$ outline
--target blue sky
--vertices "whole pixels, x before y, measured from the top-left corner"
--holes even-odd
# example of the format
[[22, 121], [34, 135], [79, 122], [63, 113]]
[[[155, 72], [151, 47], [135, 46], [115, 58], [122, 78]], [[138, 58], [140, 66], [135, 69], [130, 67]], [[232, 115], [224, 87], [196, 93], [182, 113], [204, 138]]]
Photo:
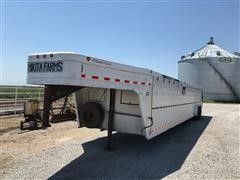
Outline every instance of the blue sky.
[[1, 84], [16, 85], [22, 85], [26, 84], [27, 55], [37, 52], [56, 51], [71, 51], [80, 53], [117, 62], [151, 69], [177, 78], [177, 62], [182, 55], [195, 50], [202, 46], [208, 41], [210, 36], [214, 36], [216, 44], [230, 51], [239, 51], [239, 44], [240, 40], [239, 33], [239, 1], [184, 1], [180, 2], [176, 1], [157, 1], [146, 2], [148, 1], [100, 2], [95, 1], [87, 2], [65, 2], [1, 1], [1, 8]]

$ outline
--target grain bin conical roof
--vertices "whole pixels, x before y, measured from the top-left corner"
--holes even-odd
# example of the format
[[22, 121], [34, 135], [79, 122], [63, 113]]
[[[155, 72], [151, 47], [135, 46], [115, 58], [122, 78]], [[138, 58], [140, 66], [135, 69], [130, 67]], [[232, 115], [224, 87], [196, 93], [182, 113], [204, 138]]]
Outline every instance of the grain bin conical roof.
[[239, 58], [239, 57], [232, 53], [223, 49], [216, 45], [214, 43], [213, 37], [211, 37], [208, 43], [203, 47], [193, 52], [181, 57], [181, 60], [190, 59], [195, 59], [200, 58], [198, 59], [209, 57], [220, 57], [235, 58]]

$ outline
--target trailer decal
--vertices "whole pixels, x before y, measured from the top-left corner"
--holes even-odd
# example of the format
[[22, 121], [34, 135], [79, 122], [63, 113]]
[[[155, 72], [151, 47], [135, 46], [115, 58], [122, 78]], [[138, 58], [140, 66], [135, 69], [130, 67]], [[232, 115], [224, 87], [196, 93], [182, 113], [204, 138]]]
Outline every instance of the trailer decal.
[[99, 77], [95, 75], [94, 75], [92, 75], [92, 79], [97, 79], [98, 81]]
[[28, 65], [28, 72], [32, 73], [49, 72], [62, 72], [63, 70], [63, 62], [58, 60], [59, 61], [50, 61], [34, 62], [29, 62]]
[[86, 74], [81, 74], [82, 79], [83, 78], [86, 78]]
[[[147, 83], [150, 87], [152, 84], [150, 83], [142, 82], [134, 81], [126, 80], [122, 80], [122, 82], [126, 83], [127, 84], [142, 85], [146, 85]], [[96, 80], [101, 80], [99, 76], [95, 75], [93, 75], [88, 77], [92, 77], [90, 78]], [[109, 81], [112, 79], [109, 77], [103, 77], [103, 80], [105, 81]], [[116, 78], [114, 81], [118, 83], [120, 83], [120, 81], [121, 83], [121, 79]], [[81, 74], [80, 77], [83, 78], [87, 78], [87, 75], [85, 74]]]
[[115, 82], [120, 82], [120, 79], [115, 79]]
[[104, 77], [105, 82], [106, 81], [110, 81], [110, 78], [108, 77]]

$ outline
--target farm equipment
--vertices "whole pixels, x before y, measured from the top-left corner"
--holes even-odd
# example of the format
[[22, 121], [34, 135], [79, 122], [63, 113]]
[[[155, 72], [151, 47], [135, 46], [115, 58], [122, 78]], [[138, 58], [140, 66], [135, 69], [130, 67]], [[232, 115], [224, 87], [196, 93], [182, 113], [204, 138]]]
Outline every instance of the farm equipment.
[[21, 121], [20, 124], [20, 129], [23, 130], [27, 129], [32, 130], [38, 129], [38, 124], [42, 122], [42, 116], [43, 112], [44, 111], [40, 110], [40, 101], [36, 100], [30, 100], [26, 102], [24, 102], [24, 115], [25, 121]]
[[[27, 129], [31, 130], [35, 130], [43, 127], [43, 115], [42, 104], [43, 103], [38, 100], [30, 100], [24, 103], [24, 113], [25, 121], [21, 121], [20, 124], [20, 129], [23, 130]], [[74, 107], [68, 100], [68, 96], [65, 96], [63, 104], [59, 109], [59, 107], [57, 107], [53, 108], [51, 104], [50, 110], [50, 114], [51, 118], [50, 121], [53, 123], [55, 123], [70, 120], [74, 120], [76, 119], [76, 115]]]

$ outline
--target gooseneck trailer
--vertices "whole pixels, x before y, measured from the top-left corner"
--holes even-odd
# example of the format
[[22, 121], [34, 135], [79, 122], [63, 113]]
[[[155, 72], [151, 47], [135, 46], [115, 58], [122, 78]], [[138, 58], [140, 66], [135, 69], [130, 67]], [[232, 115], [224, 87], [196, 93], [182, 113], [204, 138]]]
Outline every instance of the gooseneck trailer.
[[30, 55], [28, 59], [28, 63], [27, 84], [45, 85], [43, 117], [43, 126], [49, 127], [49, 113], [52, 102], [58, 99], [73, 93], [75, 98], [77, 122], [79, 127], [98, 128], [102, 130], [108, 130], [109, 146], [110, 148], [110, 143], [112, 131], [142, 135], [146, 138], [150, 139], [179, 124], [191, 118], [201, 116], [202, 98], [202, 89], [159, 73], [146, 69], [121, 64], [100, 59], [75, 53], [63, 52], [55, 53], [41, 53]]

